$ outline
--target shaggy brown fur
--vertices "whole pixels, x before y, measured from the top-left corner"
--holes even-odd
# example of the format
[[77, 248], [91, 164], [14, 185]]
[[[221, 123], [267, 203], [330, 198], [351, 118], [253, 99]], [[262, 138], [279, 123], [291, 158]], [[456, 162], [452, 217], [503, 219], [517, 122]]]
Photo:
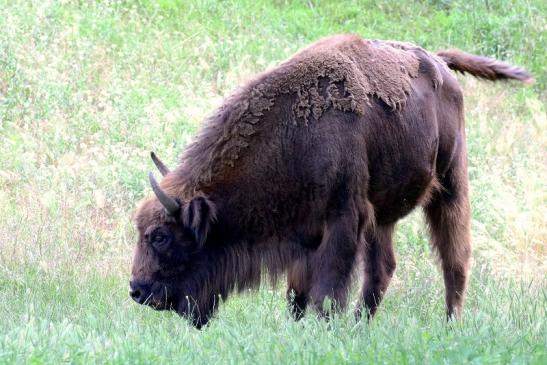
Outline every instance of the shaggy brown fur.
[[[171, 172], [154, 154], [153, 161], [165, 176], [159, 187], [151, 180], [162, 203], [156, 197], [144, 200], [135, 216], [140, 238], [136, 246], [131, 279], [131, 296], [138, 302], [159, 309], [173, 309], [199, 326], [207, 322], [221, 299], [226, 299], [231, 291], [257, 286], [265, 269], [275, 282], [279, 274], [287, 273], [288, 287], [287, 293], [292, 313], [298, 320], [310, 303], [322, 315], [346, 305], [348, 287], [359, 257], [364, 260], [364, 282], [359, 312], [374, 314], [395, 269], [392, 238], [396, 222], [420, 204], [425, 210], [433, 245], [439, 254], [446, 287], [447, 315], [459, 316], [462, 312], [471, 249], [469, 229], [470, 219], [462, 92], [448, 67], [481, 77], [493, 72], [500, 78], [523, 76], [525, 71], [500, 66], [497, 61], [482, 62], [477, 56], [462, 58], [444, 53], [433, 55], [409, 43], [366, 41], [352, 34], [324, 39], [301, 51], [278, 67], [259, 76], [226, 100], [186, 151], [179, 166]], [[332, 298], [333, 308], [323, 307], [325, 298]]]
[[[320, 119], [324, 111], [330, 108], [362, 115], [371, 104], [371, 98], [378, 98], [392, 108], [400, 108], [411, 90], [411, 79], [418, 76], [419, 60], [415, 54], [391, 43], [365, 40], [355, 35], [341, 35], [324, 39], [304, 49], [276, 68], [259, 76], [232, 95], [217, 112], [208, 119], [200, 137], [184, 153], [179, 171], [173, 182], [175, 196], [189, 196], [204, 189], [219, 174], [226, 173], [226, 166], [234, 167], [244, 150], [249, 148], [249, 140], [261, 129], [269, 127], [261, 123], [264, 113], [268, 111], [280, 95], [294, 95], [289, 106], [292, 110], [284, 124], [309, 123]], [[171, 186], [169, 178], [164, 184]]]

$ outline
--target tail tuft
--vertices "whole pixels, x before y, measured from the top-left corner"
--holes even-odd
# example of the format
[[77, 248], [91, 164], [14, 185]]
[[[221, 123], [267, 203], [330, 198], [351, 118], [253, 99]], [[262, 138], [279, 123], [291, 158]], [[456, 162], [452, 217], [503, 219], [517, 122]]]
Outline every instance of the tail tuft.
[[501, 62], [494, 59], [471, 54], [455, 49], [439, 51], [437, 55], [446, 62], [449, 68], [456, 71], [464, 73], [468, 73], [476, 77], [494, 81], [505, 79], [513, 79], [528, 83], [533, 83], [534, 79], [525, 69]]

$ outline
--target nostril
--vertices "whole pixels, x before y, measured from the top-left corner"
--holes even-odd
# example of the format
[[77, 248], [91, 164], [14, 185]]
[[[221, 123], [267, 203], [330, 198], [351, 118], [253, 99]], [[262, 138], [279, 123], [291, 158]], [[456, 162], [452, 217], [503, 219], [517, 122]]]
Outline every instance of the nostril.
[[144, 304], [145, 302], [151, 294], [151, 284], [145, 282], [141, 282], [132, 280], [130, 282], [129, 293], [130, 297], [136, 302], [140, 304]]
[[138, 302], [140, 298], [141, 294], [141, 293], [138, 289], [136, 290], [131, 289], [129, 292], [129, 294], [134, 300]]

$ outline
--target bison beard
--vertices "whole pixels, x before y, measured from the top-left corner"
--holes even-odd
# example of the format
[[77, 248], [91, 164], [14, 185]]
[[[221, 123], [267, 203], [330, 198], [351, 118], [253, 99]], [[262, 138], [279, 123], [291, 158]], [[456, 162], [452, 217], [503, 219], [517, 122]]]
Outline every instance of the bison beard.
[[[445, 282], [447, 316], [459, 317], [462, 312], [471, 252], [469, 225], [470, 215], [462, 92], [449, 68], [491, 80], [505, 79], [532, 80], [526, 71], [497, 61], [452, 50], [435, 55], [407, 43], [368, 41], [354, 35], [343, 35], [324, 39], [306, 48], [276, 68], [258, 76], [225, 101], [186, 150], [179, 165], [170, 171], [154, 153], [151, 158], [164, 177], [159, 184], [150, 173], [150, 182], [155, 195], [142, 203], [135, 217], [139, 236], [134, 255], [130, 291], [133, 300], [157, 309], [173, 309], [199, 327], [205, 325], [220, 303], [232, 292], [256, 287], [266, 272], [274, 282], [286, 273], [290, 311], [296, 320], [301, 318], [310, 303], [321, 316], [346, 307], [348, 287], [359, 260], [363, 261], [363, 287], [357, 315], [373, 316], [387, 288], [396, 266], [392, 240], [396, 222], [417, 206], [424, 208], [433, 246], [440, 259]], [[324, 306], [328, 297], [331, 307]]]

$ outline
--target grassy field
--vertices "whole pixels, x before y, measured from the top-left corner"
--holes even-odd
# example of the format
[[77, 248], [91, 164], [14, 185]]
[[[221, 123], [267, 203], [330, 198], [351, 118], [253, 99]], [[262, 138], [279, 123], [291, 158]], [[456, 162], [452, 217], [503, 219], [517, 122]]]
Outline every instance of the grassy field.
[[[60, 1], [0, 0], [0, 363], [147, 363], [262, 364], [272, 363], [501, 364], [547, 364], [547, 222], [546, 19], [547, 3], [541, 0], [326, 1], [190, 1], [164, 0]], [[355, 322], [350, 311], [327, 324], [310, 315], [298, 324], [290, 320], [284, 304], [284, 288], [264, 286], [260, 291], [231, 298], [207, 328], [198, 332], [174, 314], [154, 311], [132, 303], [127, 294], [131, 254], [136, 235], [130, 218], [138, 201], [150, 192], [145, 174], [153, 168], [147, 153], [154, 149], [172, 166], [203, 120], [233, 88], [256, 72], [268, 68], [319, 37], [340, 32], [356, 32], [368, 38], [407, 40], [431, 50], [454, 47], [520, 64], [535, 74], [536, 84], [530, 87], [509, 83], [494, 84], [460, 76], [465, 93], [473, 218], [474, 263], [464, 322], [444, 323], [444, 291], [441, 275], [431, 256], [420, 211], [413, 214], [399, 225], [396, 239], [398, 269], [379, 314], [371, 324]]]

